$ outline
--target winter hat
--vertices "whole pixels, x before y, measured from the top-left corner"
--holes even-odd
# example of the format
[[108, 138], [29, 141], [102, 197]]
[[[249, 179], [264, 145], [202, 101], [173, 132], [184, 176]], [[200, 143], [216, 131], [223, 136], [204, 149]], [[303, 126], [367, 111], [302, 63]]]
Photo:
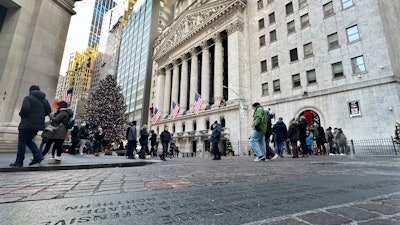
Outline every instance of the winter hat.
[[256, 102], [255, 103], [254, 102], [252, 106], [255, 107], [260, 106], [260, 103]]
[[58, 108], [67, 108], [68, 106], [67, 102], [63, 101], [61, 101], [56, 104], [60, 107]]
[[36, 90], [40, 90], [39, 86], [37, 85], [32, 85], [29, 90], [30, 91]]

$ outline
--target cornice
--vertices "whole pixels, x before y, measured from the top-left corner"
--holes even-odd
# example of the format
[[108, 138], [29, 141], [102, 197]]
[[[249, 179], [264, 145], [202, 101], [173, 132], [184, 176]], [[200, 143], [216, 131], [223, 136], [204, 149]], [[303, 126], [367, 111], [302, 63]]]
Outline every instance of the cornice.
[[243, 11], [247, 4], [247, 0], [229, 0], [219, 1], [214, 1], [208, 2], [203, 5], [186, 11], [162, 34], [156, 39], [154, 47], [155, 51], [154, 60], [157, 61], [179, 46], [192, 38], [197, 34], [203, 31], [211, 24], [223, 18], [227, 14], [237, 11]]
[[74, 15], [77, 13], [73, 10], [75, 1], [82, 1], [80, 0], [51, 0], [58, 5], [67, 12], [72, 15]]

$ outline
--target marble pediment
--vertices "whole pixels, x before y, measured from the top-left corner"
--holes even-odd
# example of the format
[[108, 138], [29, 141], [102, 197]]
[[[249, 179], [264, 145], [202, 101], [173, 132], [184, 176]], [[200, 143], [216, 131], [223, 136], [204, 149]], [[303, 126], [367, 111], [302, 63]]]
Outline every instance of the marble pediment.
[[201, 5], [187, 10], [162, 33], [156, 40], [154, 45], [155, 51], [154, 59], [157, 60], [165, 55], [186, 41], [206, 28], [210, 24], [222, 17], [226, 14], [232, 12], [232, 10], [244, 9], [246, 6], [246, 0], [215, 0], [213, 1], [208, 1]]

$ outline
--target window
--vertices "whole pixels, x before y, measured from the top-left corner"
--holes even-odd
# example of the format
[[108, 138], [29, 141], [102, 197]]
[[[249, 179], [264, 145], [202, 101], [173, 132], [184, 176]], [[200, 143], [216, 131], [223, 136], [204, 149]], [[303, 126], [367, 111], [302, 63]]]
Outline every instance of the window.
[[287, 22], [287, 26], [288, 34], [294, 33], [295, 31], [295, 26], [294, 19], [292, 22], [291, 20], [288, 24]]
[[267, 71], [267, 62], [268, 61], [264, 60], [262, 61], [261, 62], [261, 71], [262, 73]]
[[328, 17], [332, 16], [334, 13], [333, 9], [333, 5], [332, 1], [330, 2], [326, 3], [328, 4], [323, 5], [324, 16], [325, 18]]
[[259, 37], [259, 41], [260, 47], [262, 47], [266, 45], [265, 36], [266, 35], [261, 35], [263, 36]]
[[263, 18], [258, 21], [259, 29], [260, 30], [264, 28], [265, 27], [264, 23], [264, 19]]
[[307, 6], [308, 5], [307, 0], [299, 0], [299, 8], [301, 9]]
[[269, 14], [269, 24], [271, 24], [275, 23], [275, 16], [274, 12], [273, 12]]
[[357, 25], [355, 25], [346, 29], [347, 34], [348, 42], [352, 42], [360, 39], [358, 31], [358, 29]]
[[293, 13], [293, 5], [291, 1], [290, 3], [286, 4], [286, 15], [289, 15]]
[[292, 84], [293, 88], [300, 87], [301, 87], [300, 74], [295, 74], [293, 75], [292, 76]]
[[280, 67], [279, 66], [278, 56], [275, 56], [271, 58], [271, 67], [274, 68]]
[[334, 34], [328, 35], [327, 40], [328, 38], [328, 46], [329, 50], [334, 49], [340, 47], [338, 40], [338, 34], [336, 33], [332, 33]]
[[335, 78], [342, 77], [344, 76], [342, 62], [336, 62], [338, 63], [334, 63], [330, 66], [332, 66], [332, 71], [334, 79]]
[[310, 15], [306, 14], [300, 17], [301, 23], [301, 28], [304, 28], [310, 26], [309, 20], [309, 16]]
[[298, 59], [298, 57], [297, 48], [290, 50], [290, 60], [291, 62], [299, 60]]
[[268, 85], [268, 83], [263, 83], [262, 86], [262, 95], [265, 96], [269, 94]]
[[258, 0], [258, 10], [263, 9], [264, 5], [263, 7], [263, 0]]
[[312, 84], [317, 82], [316, 79], [316, 74], [315, 69], [311, 70], [310, 70], [306, 72], [307, 78], [307, 80], [308, 84]]
[[363, 56], [357, 56], [359, 57], [352, 58], [351, 61], [353, 72], [355, 74], [361, 73], [366, 71], [365, 64], [364, 65], [364, 60]]
[[268, 4], [270, 4], [274, 2], [274, 0], [268, 0]]
[[276, 92], [280, 92], [281, 91], [280, 88], [280, 80], [278, 79], [279, 80], [274, 80], [273, 83], [273, 91]]
[[304, 58], [310, 57], [313, 56], [313, 52], [312, 43], [310, 43], [312, 42], [308, 43], [303, 46], [304, 54]]
[[342, 0], [342, 5], [343, 9], [345, 9], [353, 5], [353, 1], [351, 0]]
[[276, 30], [274, 30], [270, 32], [270, 42], [272, 42], [277, 41]]

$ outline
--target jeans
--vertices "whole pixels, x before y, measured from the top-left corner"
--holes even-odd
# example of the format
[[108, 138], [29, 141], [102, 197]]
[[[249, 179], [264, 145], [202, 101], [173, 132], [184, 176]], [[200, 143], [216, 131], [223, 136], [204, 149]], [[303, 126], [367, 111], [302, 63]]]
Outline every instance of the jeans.
[[162, 154], [164, 157], [167, 156], [168, 146], [168, 142], [162, 142], [163, 151]]
[[219, 152], [218, 142], [212, 142], [212, 148], [214, 157], [220, 158], [220, 150]]
[[17, 155], [15, 163], [20, 164], [22, 165], [25, 157], [25, 154], [26, 146], [31, 150], [34, 158], [33, 161], [39, 161], [42, 159], [42, 155], [39, 149], [32, 139], [37, 135], [38, 130], [32, 129], [21, 129], [23, 130], [19, 130], [18, 139], [18, 148]]
[[276, 154], [277, 154], [281, 157], [283, 157], [283, 151], [284, 145], [283, 141], [275, 141], [275, 150]]
[[250, 139], [251, 145], [257, 157], [261, 157], [266, 155], [266, 149], [265, 138], [265, 134], [256, 130], [253, 130]]
[[80, 139], [80, 145], [79, 152], [82, 156], [83, 153], [83, 150], [86, 144], [86, 139]]
[[136, 140], [128, 140], [128, 142], [126, 152], [126, 156], [129, 158], [133, 158], [134, 156], [134, 152], [136, 152]]

